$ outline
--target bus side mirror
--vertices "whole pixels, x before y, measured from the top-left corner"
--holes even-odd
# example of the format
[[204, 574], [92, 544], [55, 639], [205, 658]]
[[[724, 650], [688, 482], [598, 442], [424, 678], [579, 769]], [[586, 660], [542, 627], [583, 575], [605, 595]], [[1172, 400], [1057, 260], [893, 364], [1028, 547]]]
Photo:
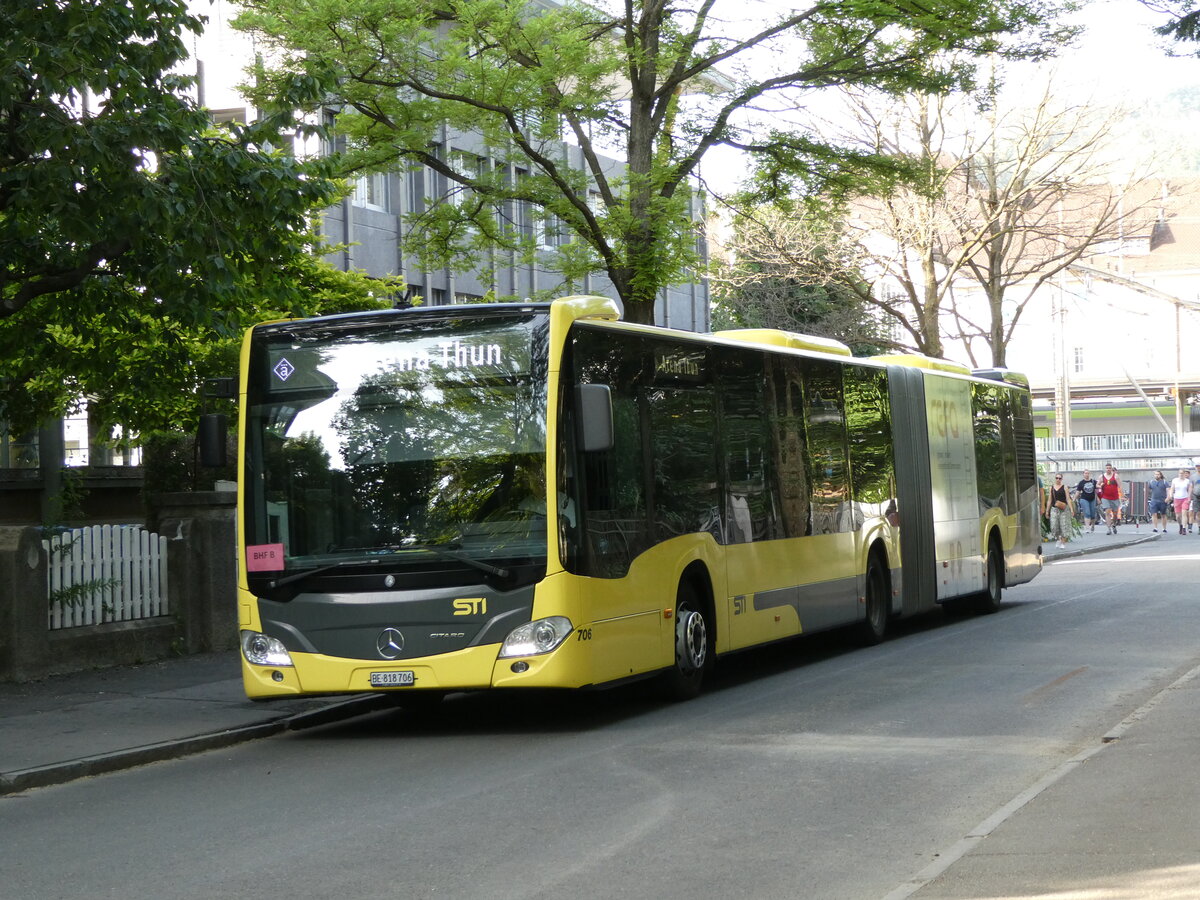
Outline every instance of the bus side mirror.
[[200, 417], [198, 438], [200, 461], [201, 466], [212, 468], [223, 467], [227, 465], [226, 443], [227, 433], [227, 417], [223, 414], [205, 414]]
[[614, 444], [613, 413], [610, 386], [601, 384], [582, 384], [575, 387], [577, 433], [579, 448], [582, 452], [593, 452], [611, 450]]

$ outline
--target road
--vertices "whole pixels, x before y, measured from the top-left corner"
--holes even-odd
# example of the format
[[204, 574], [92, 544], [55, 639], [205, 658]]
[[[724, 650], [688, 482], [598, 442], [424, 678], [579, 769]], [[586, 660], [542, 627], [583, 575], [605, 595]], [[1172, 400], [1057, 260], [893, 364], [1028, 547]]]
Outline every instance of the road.
[[1200, 660], [1200, 610], [1193, 582], [1200, 541], [1180, 538], [1057, 562], [1031, 584], [1006, 591], [1004, 610], [993, 616], [953, 618], [937, 614], [903, 624], [878, 648], [859, 649], [844, 635], [809, 638], [724, 659], [707, 693], [687, 704], [663, 704], [641, 686], [599, 694], [478, 695], [452, 698], [430, 716], [395, 710], [225, 750], [14, 796], [0, 801], [0, 897], [115, 897], [562, 898], [883, 898], [954, 846], [965, 834], [1104, 734]]

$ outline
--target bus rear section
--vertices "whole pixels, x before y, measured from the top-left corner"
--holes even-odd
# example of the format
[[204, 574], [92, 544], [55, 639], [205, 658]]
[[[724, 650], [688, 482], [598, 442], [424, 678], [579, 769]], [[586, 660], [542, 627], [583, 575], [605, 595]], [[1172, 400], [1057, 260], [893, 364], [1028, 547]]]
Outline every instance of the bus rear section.
[[945, 603], [972, 599], [983, 611], [996, 611], [1003, 588], [1030, 581], [1041, 569], [1040, 519], [1030, 396], [1022, 377], [1007, 373], [988, 372], [988, 377], [969, 377], [965, 368], [905, 357], [906, 365], [889, 365], [889, 384], [895, 426], [899, 505], [904, 519], [902, 561], [906, 577], [902, 607], [905, 614], [915, 614]]

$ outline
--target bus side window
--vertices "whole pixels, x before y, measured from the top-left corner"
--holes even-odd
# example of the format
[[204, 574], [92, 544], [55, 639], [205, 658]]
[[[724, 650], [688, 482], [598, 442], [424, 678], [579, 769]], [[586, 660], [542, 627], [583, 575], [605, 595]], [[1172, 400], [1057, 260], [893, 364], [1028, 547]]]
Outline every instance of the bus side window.
[[776, 418], [764, 397], [765, 376], [762, 353], [733, 352], [727, 355], [721, 367], [720, 389], [721, 403], [721, 454], [724, 462], [727, 542], [734, 543], [779, 538], [778, 505], [774, 480], [771, 476], [771, 436]]
[[778, 423], [776, 444], [773, 449], [778, 498], [785, 537], [799, 537], [809, 534], [811, 494], [808, 473], [808, 457], [803, 404], [802, 361], [794, 359], [779, 360], [775, 378], [768, 382]]
[[812, 534], [824, 534], [853, 530], [853, 517], [847, 514], [847, 463], [846, 434], [840, 364], [817, 360], [805, 360], [805, 417], [809, 454], [809, 468], [812, 490]]
[[972, 385], [972, 402], [974, 442], [979, 499], [982, 509], [1003, 505], [1006, 493], [1004, 455], [1001, 427], [1003, 408], [1003, 386], [977, 383]]
[[847, 366], [844, 380], [847, 432], [850, 447], [851, 485], [857, 518], [864, 515], [885, 516], [894, 515], [896, 500], [894, 491], [893, 442], [887, 374], [882, 370], [856, 366]]
[[679, 535], [708, 530], [719, 540], [723, 540], [713, 436], [716, 432], [714, 396], [710, 390], [685, 387], [662, 387], [647, 392], [651, 422], [651, 457], [654, 470], [654, 520], [656, 540], [666, 540]]
[[580, 454], [585, 468], [587, 489], [586, 506], [590, 510], [631, 517], [644, 515], [644, 496], [642, 488], [641, 438], [638, 405], [634, 397], [614, 392], [613, 399], [614, 442], [612, 449]]

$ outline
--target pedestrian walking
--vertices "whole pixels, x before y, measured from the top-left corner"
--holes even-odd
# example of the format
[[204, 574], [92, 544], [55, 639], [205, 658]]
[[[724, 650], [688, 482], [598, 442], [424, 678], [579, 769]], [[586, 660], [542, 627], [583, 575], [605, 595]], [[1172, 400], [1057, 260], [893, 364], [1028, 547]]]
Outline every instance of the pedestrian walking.
[[1192, 482], [1189, 476], [1191, 471], [1186, 468], [1180, 468], [1178, 476], [1171, 483], [1171, 495], [1180, 535], [1186, 534], [1190, 519], [1189, 515], [1191, 502]]
[[1070, 506], [1067, 489], [1064, 484], [1062, 474], [1055, 474], [1053, 485], [1047, 494], [1046, 513], [1050, 522], [1050, 533], [1057, 541], [1056, 546], [1061, 549], [1066, 547], [1069, 534]]
[[1097, 493], [1098, 485], [1089, 470], [1085, 469], [1082, 474], [1083, 476], [1073, 490], [1073, 499], [1077, 502], [1084, 526], [1088, 532], [1094, 532], [1097, 515]]
[[1099, 480], [1098, 493], [1108, 528], [1107, 534], [1111, 535], [1116, 534], [1123, 495], [1119, 474], [1111, 464], [1106, 464], [1104, 473]]
[[1165, 534], [1170, 506], [1168, 499], [1171, 487], [1161, 471], [1156, 471], [1153, 478], [1147, 484], [1148, 502], [1153, 530], [1156, 534], [1161, 529]]

